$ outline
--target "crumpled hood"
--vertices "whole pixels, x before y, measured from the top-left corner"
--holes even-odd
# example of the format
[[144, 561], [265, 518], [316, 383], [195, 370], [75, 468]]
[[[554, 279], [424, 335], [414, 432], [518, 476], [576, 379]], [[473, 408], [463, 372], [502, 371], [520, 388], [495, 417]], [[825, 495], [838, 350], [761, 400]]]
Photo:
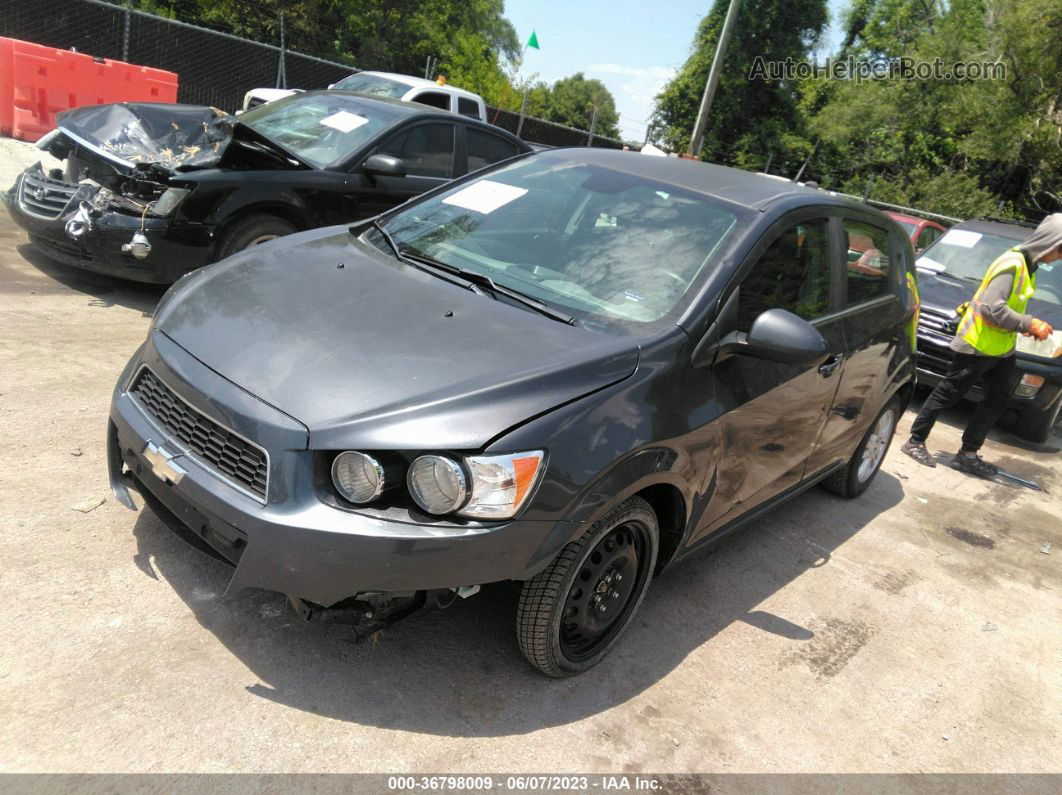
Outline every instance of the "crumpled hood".
[[143, 164], [156, 164], [170, 170], [210, 167], [218, 163], [233, 133], [236, 118], [212, 107], [155, 103], [116, 103], [76, 108], [56, 115], [57, 127], [77, 141], [90, 147], [102, 154], [130, 165]]
[[478, 449], [504, 431], [553, 408], [630, 376], [638, 363], [638, 349], [634, 340], [571, 326], [448, 283], [358, 243], [345, 227], [300, 233], [244, 252], [178, 283], [156, 316], [156, 328], [216, 372], [309, 427], [311, 447], [318, 449]]

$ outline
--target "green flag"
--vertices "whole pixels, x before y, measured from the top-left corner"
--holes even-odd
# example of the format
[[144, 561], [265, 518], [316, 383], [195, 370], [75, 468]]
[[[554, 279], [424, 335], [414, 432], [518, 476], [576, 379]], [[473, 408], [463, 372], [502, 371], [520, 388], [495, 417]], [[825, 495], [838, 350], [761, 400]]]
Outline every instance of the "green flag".
[[533, 30], [527, 43], [526, 47], [535, 49], [540, 50], [539, 43], [535, 31]]

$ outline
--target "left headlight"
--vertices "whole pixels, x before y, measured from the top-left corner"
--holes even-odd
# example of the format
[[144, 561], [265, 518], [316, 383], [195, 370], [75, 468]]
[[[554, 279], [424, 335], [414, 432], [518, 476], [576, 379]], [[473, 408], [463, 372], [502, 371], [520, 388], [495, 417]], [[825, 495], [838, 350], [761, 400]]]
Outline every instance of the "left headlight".
[[161, 216], [167, 216], [173, 213], [181, 202], [191, 191], [183, 188], [170, 187], [165, 190], [154, 204], [151, 211], [154, 215]]

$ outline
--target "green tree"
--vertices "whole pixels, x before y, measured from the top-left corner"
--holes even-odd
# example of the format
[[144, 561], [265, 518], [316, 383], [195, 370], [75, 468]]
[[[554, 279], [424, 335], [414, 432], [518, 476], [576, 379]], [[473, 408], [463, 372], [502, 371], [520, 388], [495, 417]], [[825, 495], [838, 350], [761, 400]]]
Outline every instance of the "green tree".
[[[826, 27], [828, 17], [826, 0], [743, 0], [724, 60], [720, 81], [713, 102], [702, 149], [702, 158], [759, 169], [773, 153], [775, 166], [788, 162], [794, 171], [811, 149], [798, 108], [800, 97], [796, 81], [749, 80], [758, 56], [768, 61], [804, 60]], [[690, 57], [657, 98], [653, 122], [657, 141], [672, 149], [687, 150], [729, 0], [716, 0], [709, 14], [698, 25]]]
[[618, 117], [613, 96], [600, 80], [586, 78], [581, 72], [554, 82], [544, 97], [543, 118], [583, 130], [589, 130], [593, 122], [595, 134], [612, 138], [619, 138]]

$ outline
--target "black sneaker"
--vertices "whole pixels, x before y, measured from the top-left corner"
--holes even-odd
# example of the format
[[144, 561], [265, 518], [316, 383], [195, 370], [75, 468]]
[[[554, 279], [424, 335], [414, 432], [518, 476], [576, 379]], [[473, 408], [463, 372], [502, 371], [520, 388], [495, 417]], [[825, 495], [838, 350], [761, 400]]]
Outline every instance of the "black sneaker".
[[959, 470], [982, 477], [991, 477], [998, 474], [999, 470], [996, 466], [986, 462], [976, 454], [969, 456], [961, 452], [956, 454], [952, 462]]
[[920, 443], [909, 441], [902, 445], [900, 450], [922, 465], [933, 468], [937, 466], [936, 462], [929, 453], [924, 443]]

